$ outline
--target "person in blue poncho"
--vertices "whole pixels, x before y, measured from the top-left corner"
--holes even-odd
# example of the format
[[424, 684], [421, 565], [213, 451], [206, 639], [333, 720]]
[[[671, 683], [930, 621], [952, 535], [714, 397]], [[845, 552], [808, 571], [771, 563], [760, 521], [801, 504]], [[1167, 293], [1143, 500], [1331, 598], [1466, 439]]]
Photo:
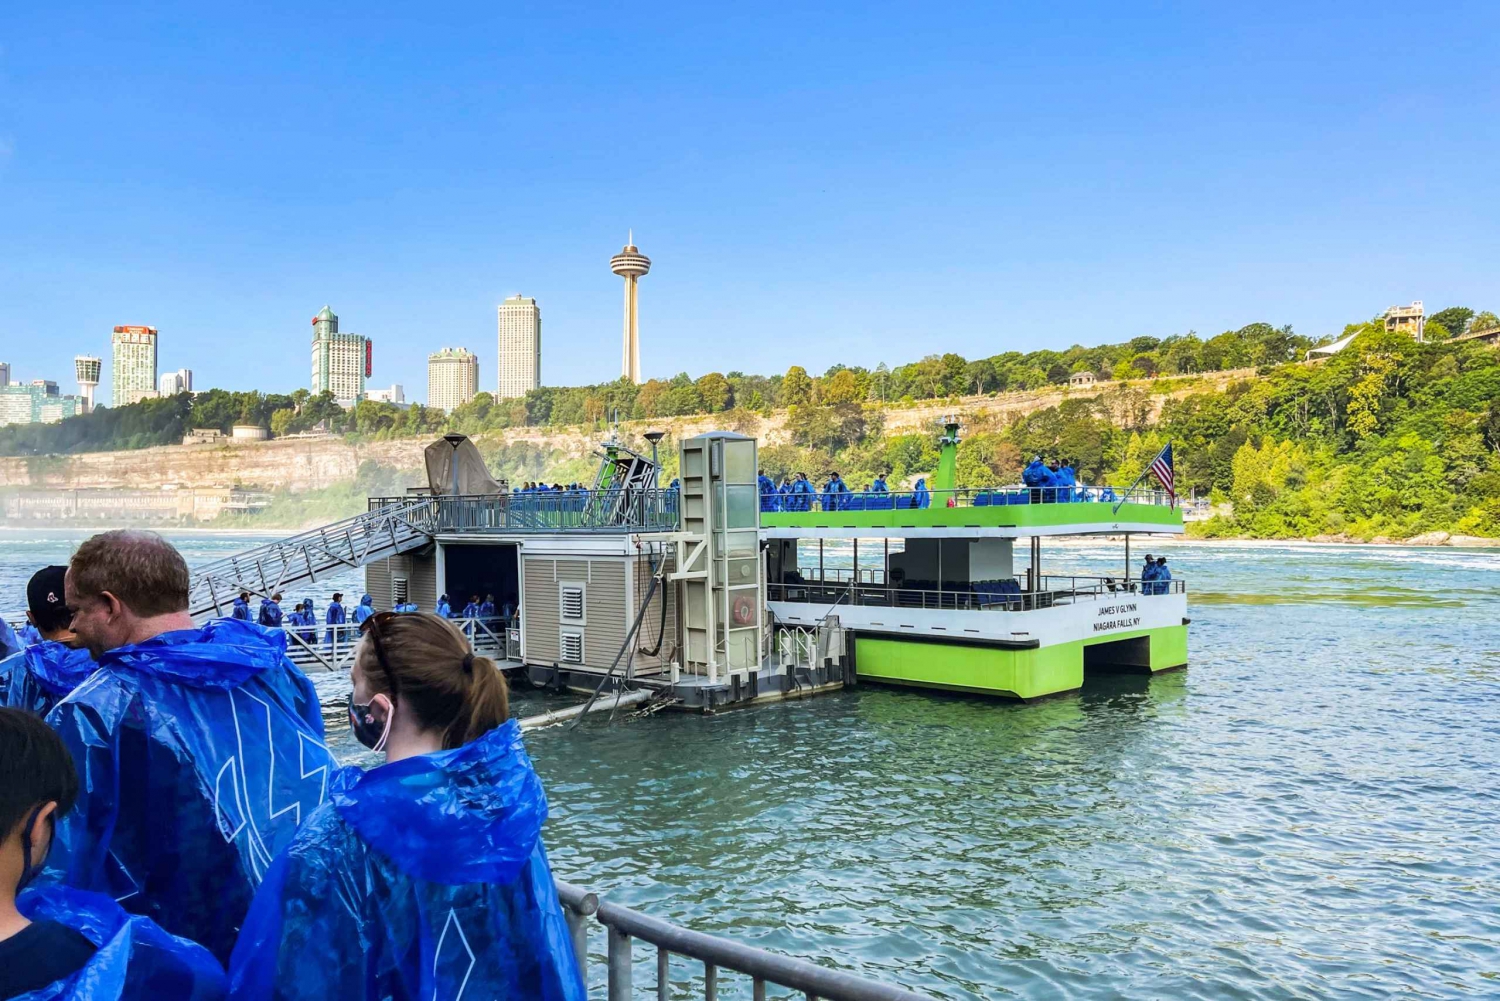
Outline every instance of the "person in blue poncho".
[[439, 597], [436, 609], [436, 614], [444, 619], [452, 618], [453, 614], [448, 594], [444, 593]]
[[805, 512], [811, 510], [812, 499], [817, 492], [805, 472], [798, 472], [792, 486], [792, 492], [793, 510]]
[[60, 734], [85, 780], [78, 807], [60, 822], [46, 878], [75, 888], [107, 893], [131, 912], [151, 917], [171, 934], [190, 936], [225, 961], [256, 885], [302, 819], [324, 800], [332, 760], [324, 745], [322, 712], [312, 683], [286, 658], [286, 633], [223, 617], [196, 627], [188, 613], [189, 572], [179, 552], [154, 532], [116, 531], [95, 536], [79, 546], [66, 575], [66, 599], [77, 635], [100, 665], [92, 676], [53, 708], [46, 721]]
[[13, 708], [0, 708], [0, 998], [24, 1001], [152, 1001], [167, 998], [189, 1001], [216, 1001], [227, 994], [227, 981], [218, 962], [201, 945], [170, 936], [145, 917], [131, 917], [111, 897], [59, 886], [37, 886], [35, 881], [49, 853], [59, 816], [66, 815], [79, 794], [78, 776], [65, 745], [43, 721]]
[[480, 613], [480, 602], [478, 594], [474, 594], [461, 612], [461, 617], [465, 619], [474, 619], [479, 617]]
[[280, 592], [276, 592], [268, 598], [263, 598], [259, 609], [257, 621], [259, 625], [272, 628], [281, 627], [283, 620], [283, 613], [280, 606], [282, 596]]
[[916, 482], [914, 486], [911, 502], [913, 508], [929, 508], [931, 501], [931, 496], [926, 484], [925, 478], [919, 478]]
[[232, 618], [248, 622], [254, 619], [249, 605], [250, 595], [249, 591], [243, 591], [234, 600], [231, 614]]
[[12, 626], [4, 620], [0, 620], [0, 659], [6, 658], [24, 649], [32, 641], [22, 638]]
[[823, 489], [823, 498], [822, 502], [824, 511], [838, 511], [846, 508], [849, 489], [842, 479], [837, 471], [833, 471]]
[[433, 615], [381, 614], [368, 622], [351, 673], [350, 723], [358, 742], [385, 755], [386, 764], [367, 770], [343, 768], [330, 780], [330, 801], [313, 813], [272, 866], [247, 917], [230, 963], [231, 992], [236, 1001], [381, 1001], [385, 999], [523, 998], [544, 1001], [584, 1001], [586, 996], [540, 834], [548, 813], [544, 792], [524, 749], [518, 722], [510, 718], [504, 677], [489, 659], [474, 656], [456, 626]]
[[296, 635], [305, 643], [315, 643], [317, 639], [317, 620], [312, 600], [304, 599], [287, 618], [288, 624], [299, 627], [314, 627], [312, 628], [297, 628]]
[[1056, 498], [1058, 502], [1072, 502], [1075, 498], [1076, 474], [1070, 461], [1062, 460], [1055, 475], [1055, 482], [1058, 487]]
[[359, 604], [355, 609], [353, 615], [353, 622], [357, 625], [361, 624], [374, 614], [373, 597], [367, 593], [362, 596]]
[[87, 650], [81, 648], [69, 625], [71, 617], [64, 598], [65, 566], [49, 566], [35, 573], [28, 583], [28, 623], [39, 630], [39, 641], [0, 660], [0, 705], [22, 709], [44, 717], [55, 704], [90, 676], [97, 666]]
[[497, 612], [493, 594], [486, 594], [484, 601], [479, 605], [478, 617], [484, 619], [491, 619], [495, 617]]
[[341, 641], [348, 639], [344, 630], [331, 628], [343, 625], [347, 622], [347, 610], [342, 603], [343, 593], [335, 592], [332, 596], [332, 600], [325, 614], [325, 624], [330, 627], [326, 630], [325, 643], [332, 644], [336, 634]]
[[761, 470], [758, 477], [758, 489], [760, 504], [760, 511], [765, 512], [772, 512], [776, 510], [777, 489], [774, 480]]
[[1172, 576], [1167, 564], [1166, 557], [1158, 557], [1156, 563], [1156, 569], [1153, 586], [1153, 594], [1167, 594], [1171, 590], [1168, 582], [1172, 581]]
[[1034, 456], [1030, 463], [1024, 468], [1021, 475], [1023, 484], [1029, 487], [1042, 487], [1046, 484], [1050, 474], [1040, 456]]
[[1142, 594], [1154, 594], [1154, 582], [1157, 578], [1158, 568], [1153, 556], [1149, 553], [1144, 556], [1144, 562], [1139, 576]]

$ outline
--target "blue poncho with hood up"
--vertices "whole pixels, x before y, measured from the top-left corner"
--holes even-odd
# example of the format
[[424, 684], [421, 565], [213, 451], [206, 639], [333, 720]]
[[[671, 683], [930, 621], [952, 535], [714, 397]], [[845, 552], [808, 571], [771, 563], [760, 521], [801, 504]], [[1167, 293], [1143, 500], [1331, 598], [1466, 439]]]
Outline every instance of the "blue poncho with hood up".
[[168, 932], [201, 942], [223, 962], [231, 951], [237, 929], [265, 871], [301, 821], [323, 802], [333, 762], [324, 744], [321, 713], [313, 684], [286, 659], [284, 634], [236, 619], [217, 619], [198, 629], [174, 631], [103, 654], [97, 672], [54, 708], [47, 721], [66, 743], [82, 779], [78, 804], [59, 823], [43, 879], [114, 896], [129, 911], [151, 917]]
[[56, 704], [89, 677], [98, 667], [87, 650], [70, 648], [58, 642], [44, 641], [0, 661], [0, 706], [18, 708], [44, 717]]
[[544, 1001], [585, 1001], [586, 996], [539, 833], [548, 814], [544, 794], [524, 749], [518, 723], [512, 720], [458, 749], [411, 757], [367, 771], [346, 767], [330, 781], [330, 802], [311, 816], [273, 866], [256, 897], [230, 964], [232, 998], [288, 1001], [355, 1001], [522, 998]]
[[71, 976], [40, 989], [20, 995], [15, 1001], [218, 1001], [227, 995], [227, 982], [221, 966], [205, 948], [186, 939], [170, 936], [148, 919], [130, 915], [109, 896], [54, 886], [26, 889], [17, 900], [17, 908], [29, 921], [50, 920], [75, 930], [98, 949], [84, 967]]

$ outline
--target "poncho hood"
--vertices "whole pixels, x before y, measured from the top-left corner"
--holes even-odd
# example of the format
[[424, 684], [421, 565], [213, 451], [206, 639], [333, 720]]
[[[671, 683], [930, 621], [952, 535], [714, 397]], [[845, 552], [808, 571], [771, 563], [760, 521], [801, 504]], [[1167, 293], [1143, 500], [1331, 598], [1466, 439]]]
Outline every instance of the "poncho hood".
[[44, 641], [27, 648], [24, 653], [27, 667], [39, 685], [51, 695], [57, 697], [66, 696], [91, 675], [99, 667], [86, 649], [72, 649], [59, 642]]
[[285, 664], [286, 638], [283, 631], [263, 628], [244, 620], [218, 618], [197, 629], [169, 631], [144, 642], [107, 651], [99, 660], [100, 666], [156, 677], [164, 681], [199, 688], [233, 688], [258, 675]]
[[372, 847], [409, 876], [449, 885], [512, 882], [532, 854], [547, 816], [545, 795], [523, 746], [518, 721], [510, 720], [477, 740], [457, 749], [412, 757], [366, 771], [344, 768], [330, 782], [330, 798], [341, 817]]

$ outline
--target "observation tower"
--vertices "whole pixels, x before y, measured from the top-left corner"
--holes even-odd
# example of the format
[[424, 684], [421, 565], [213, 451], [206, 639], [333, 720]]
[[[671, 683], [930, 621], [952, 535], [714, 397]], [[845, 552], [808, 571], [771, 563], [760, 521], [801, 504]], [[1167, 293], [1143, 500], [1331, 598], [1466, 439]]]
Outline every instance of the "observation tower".
[[611, 270], [624, 278], [624, 315], [622, 376], [628, 377], [633, 384], [640, 384], [639, 339], [637, 304], [637, 283], [639, 278], [649, 273], [651, 261], [633, 245], [633, 232], [629, 232], [626, 246], [619, 253], [611, 258]]
[[75, 356], [75, 375], [83, 401], [82, 412], [87, 413], [93, 410], [95, 389], [99, 384], [103, 361], [97, 356]]

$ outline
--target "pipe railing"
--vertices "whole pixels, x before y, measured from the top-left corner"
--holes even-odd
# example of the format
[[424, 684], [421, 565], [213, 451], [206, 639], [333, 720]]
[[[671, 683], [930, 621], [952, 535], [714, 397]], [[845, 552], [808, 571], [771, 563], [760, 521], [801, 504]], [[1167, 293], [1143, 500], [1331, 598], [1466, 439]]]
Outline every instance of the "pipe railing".
[[1123, 578], [1045, 575], [1039, 578], [1037, 589], [1031, 590], [1024, 579], [1008, 578], [1012, 588], [1006, 588], [1000, 580], [979, 582], [970, 589], [874, 585], [851, 585], [844, 579], [787, 581], [767, 583], [767, 600], [827, 605], [861, 605], [942, 610], [976, 610], [1027, 611], [1071, 603], [1082, 597], [1096, 597], [1114, 594], [1136, 594], [1147, 596], [1186, 593], [1186, 581], [1180, 577], [1165, 581], [1144, 581]]
[[554, 881], [569, 925], [575, 956], [587, 981], [589, 922], [591, 918], [607, 929], [607, 1001], [630, 1001], [633, 997], [633, 943], [638, 938], [657, 949], [655, 996], [660, 1001], [673, 997], [671, 957], [679, 956], [702, 964], [701, 995], [706, 1001], [718, 1001], [720, 971], [728, 971], [750, 978], [753, 1001], [765, 1001], [767, 985], [803, 992], [807, 998], [834, 1001], [923, 1001], [923, 996], [904, 989], [686, 928], [604, 900], [580, 886], [558, 880]]
[[760, 494], [761, 513], [837, 512], [942, 508], [999, 507], [1017, 505], [1070, 503], [1129, 503], [1166, 506], [1174, 502], [1168, 492], [1156, 487], [1065, 486], [1033, 487], [1010, 485], [942, 490], [890, 491], [814, 491], [800, 493], [779, 491]]
[[[437, 495], [418, 499], [423, 511], [419, 520], [431, 533], [495, 532], [626, 532], [675, 530], [678, 523], [677, 490], [669, 488], [614, 487], [603, 490], [530, 491], [479, 495]], [[371, 497], [368, 502], [371, 512], [399, 503], [410, 503], [410, 498]]]

